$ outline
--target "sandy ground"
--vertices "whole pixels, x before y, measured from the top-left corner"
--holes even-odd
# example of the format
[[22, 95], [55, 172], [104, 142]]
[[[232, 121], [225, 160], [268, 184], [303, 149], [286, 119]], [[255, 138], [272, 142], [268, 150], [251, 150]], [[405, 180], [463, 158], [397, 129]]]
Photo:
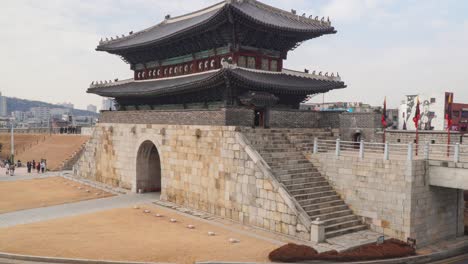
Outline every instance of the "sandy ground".
[[[150, 205], [145, 205], [138, 209], [130, 208], [116, 209], [95, 213], [0, 229], [0, 251], [21, 254], [106, 260], [167, 262], [180, 263], [192, 263], [196, 261], [216, 260], [221, 261], [248, 261], [267, 262], [269, 252], [278, 247], [278, 244], [219, 226], [163, 208]], [[240, 239], [239, 243], [228, 242], [230, 238]], [[188, 224], [195, 225], [195, 229], [187, 229]], [[209, 231], [216, 232], [216, 236], [208, 236]], [[170, 223], [171, 218], [177, 219], [177, 223]], [[152, 213], [144, 213], [143, 209], [149, 209]], [[156, 213], [162, 214], [164, 217], [155, 217]]]
[[73, 135], [52, 135], [45, 138], [45, 140], [41, 141], [17, 155], [16, 160], [21, 160], [25, 165], [27, 161], [46, 159], [47, 161], [47, 166], [49, 170], [57, 170], [61, 166], [62, 162], [71, 157], [75, 151], [78, 151], [83, 144], [89, 139], [89, 136]]
[[[9, 181], [4, 181], [0, 182], [0, 213], [22, 210], [61, 204], [86, 200], [107, 197], [112, 195], [101, 190], [95, 189], [85, 185], [81, 185], [72, 181], [59, 177], [50, 177], [47, 178], [27, 180]], [[78, 185], [82, 187], [82, 189], [78, 189]], [[87, 189], [91, 192], [86, 192]]]

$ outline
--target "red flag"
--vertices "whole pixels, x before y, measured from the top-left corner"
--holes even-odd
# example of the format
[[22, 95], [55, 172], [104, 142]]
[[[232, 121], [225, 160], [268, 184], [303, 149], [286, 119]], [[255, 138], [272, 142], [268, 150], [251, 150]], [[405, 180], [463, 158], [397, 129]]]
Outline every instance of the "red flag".
[[383, 128], [385, 129], [387, 126], [386, 117], [387, 119], [386, 106], [386, 98], [385, 96], [383, 107], [381, 121]]
[[418, 124], [421, 116], [420, 113], [420, 107], [419, 96], [417, 99], [417, 103], [415, 113], [415, 117], [414, 115], [413, 122], [415, 123], [415, 127], [418, 128]]
[[452, 125], [452, 106], [453, 100], [452, 95], [450, 92], [449, 94], [447, 106], [447, 109], [445, 117], [447, 121], [447, 129], [450, 129]]

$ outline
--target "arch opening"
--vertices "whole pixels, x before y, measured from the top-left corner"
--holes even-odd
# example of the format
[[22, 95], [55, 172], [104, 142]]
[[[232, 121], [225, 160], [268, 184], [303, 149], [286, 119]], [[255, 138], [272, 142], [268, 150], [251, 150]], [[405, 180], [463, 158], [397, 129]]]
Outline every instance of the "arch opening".
[[148, 140], [141, 144], [138, 150], [137, 156], [136, 167], [136, 192], [157, 192], [161, 191], [161, 168], [160, 157], [157, 149], [154, 143]]

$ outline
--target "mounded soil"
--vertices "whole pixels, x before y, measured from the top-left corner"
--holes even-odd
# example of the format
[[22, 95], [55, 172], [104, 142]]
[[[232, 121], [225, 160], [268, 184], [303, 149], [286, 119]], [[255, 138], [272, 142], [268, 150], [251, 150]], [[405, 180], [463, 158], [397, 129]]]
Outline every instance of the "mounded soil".
[[[211, 260], [220, 261], [267, 262], [269, 253], [279, 244], [252, 236], [250, 232], [235, 228], [227, 229], [225, 225], [220, 225], [183, 215], [175, 211], [149, 205], [145, 205], [138, 209], [130, 208], [115, 209], [93, 213], [0, 229], [0, 252], [44, 256], [106, 260], [154, 262], [191, 263], [198, 261], [206, 261]], [[238, 239], [239, 243], [228, 242], [230, 238]], [[209, 231], [215, 232], [216, 236], [208, 236]], [[195, 225], [194, 229], [187, 228], [188, 224]], [[177, 219], [176, 223], [169, 222], [171, 218]], [[149, 209], [151, 213], [144, 213], [144, 209]], [[156, 212], [163, 217], [155, 217]]]
[[287, 244], [271, 252], [269, 255], [270, 261], [285, 262], [292, 262], [312, 260], [320, 260], [344, 262], [373, 260], [395, 258], [415, 255], [415, 250], [404, 242], [394, 239], [390, 239], [381, 244], [370, 244], [339, 253], [336, 250], [313, 254], [314, 250], [316, 252], [313, 248], [306, 246], [301, 246], [293, 244]]
[[[21, 153], [42, 141], [44, 141], [49, 135], [43, 134], [14, 134], [15, 153]], [[0, 133], [0, 144], [2, 144], [2, 148], [0, 154], [0, 159], [7, 159], [11, 153], [10, 151], [11, 145], [11, 134], [7, 133]]]
[[[62, 204], [80, 201], [100, 198], [112, 196], [112, 194], [84, 185], [79, 184], [61, 177], [50, 177], [46, 178], [40, 178], [28, 180], [8, 181], [0, 181], [0, 214], [3, 213], [15, 211], [49, 206]], [[77, 188], [81, 186], [81, 190]], [[85, 191], [89, 189], [89, 193]], [[5, 173], [2, 168], [2, 173]]]
[[73, 154], [80, 149], [82, 145], [86, 143], [90, 136], [72, 135], [57, 135], [53, 134], [45, 137], [45, 140], [43, 140], [29, 148], [25, 149], [24, 151], [17, 155], [16, 160], [21, 160], [25, 165], [27, 161], [46, 159], [47, 161], [47, 170], [58, 170], [64, 161], [72, 157]]

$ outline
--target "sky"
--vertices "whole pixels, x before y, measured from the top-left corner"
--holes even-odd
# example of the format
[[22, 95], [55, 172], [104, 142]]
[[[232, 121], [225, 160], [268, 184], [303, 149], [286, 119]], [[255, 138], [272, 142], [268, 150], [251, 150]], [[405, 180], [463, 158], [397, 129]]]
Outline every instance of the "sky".
[[[300, 14], [329, 17], [338, 32], [307, 41], [289, 54], [285, 64], [286, 68], [300, 70], [306, 69], [328, 72], [338, 72], [348, 87], [325, 94], [325, 101], [344, 101], [369, 103], [373, 105], [381, 105], [386, 95], [388, 107], [397, 107], [407, 94], [429, 93], [450, 91], [455, 93], [454, 101], [468, 103], [468, 14], [468, 1], [444, 0], [262, 0], [267, 4], [287, 10], [295, 9]], [[71, 102], [78, 108], [85, 108], [89, 104], [101, 106], [102, 97], [85, 93], [90, 83], [96, 80], [124, 79], [133, 76], [129, 66], [117, 56], [94, 50], [100, 39], [143, 29], [161, 22], [166, 14], [173, 16], [181, 15], [216, 3], [221, 0], [163, 0], [16, 0], [0, 2], [0, 59], [0, 91], [6, 96], [45, 101], [50, 103]], [[323, 96], [316, 96], [312, 101], [323, 101]]]

